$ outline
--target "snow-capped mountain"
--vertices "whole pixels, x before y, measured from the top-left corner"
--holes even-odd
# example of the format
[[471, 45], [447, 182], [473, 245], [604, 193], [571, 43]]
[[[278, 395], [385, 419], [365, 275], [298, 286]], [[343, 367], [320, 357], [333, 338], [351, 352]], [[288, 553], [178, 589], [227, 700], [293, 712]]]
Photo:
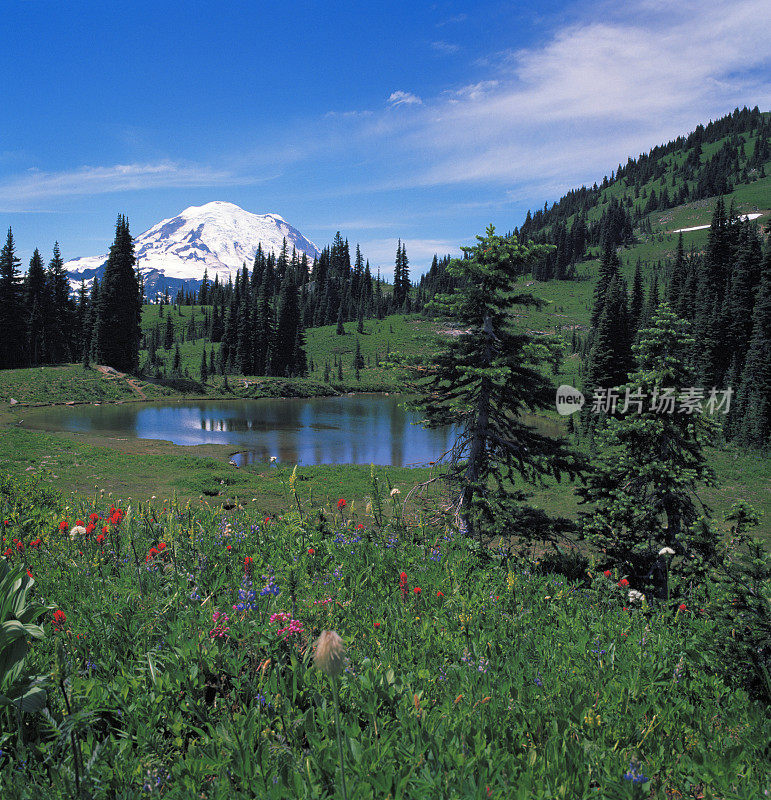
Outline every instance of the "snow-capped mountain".
[[[144, 279], [146, 295], [151, 297], [168, 289], [172, 294], [182, 287], [191, 288], [200, 284], [206, 270], [211, 281], [218, 275], [220, 282], [225, 282], [245, 264], [251, 269], [258, 245], [262, 245], [263, 252], [279, 254], [285, 237], [289, 253], [295, 248], [299, 254], [306, 253], [310, 262], [319, 252], [318, 248], [277, 214], [253, 214], [230, 202], [214, 201], [201, 206], [191, 206], [172, 218], [163, 220], [134, 239], [138, 268]], [[76, 290], [84, 280], [88, 288], [94, 277], [101, 277], [107, 255], [71, 259], [65, 265], [72, 288]]]

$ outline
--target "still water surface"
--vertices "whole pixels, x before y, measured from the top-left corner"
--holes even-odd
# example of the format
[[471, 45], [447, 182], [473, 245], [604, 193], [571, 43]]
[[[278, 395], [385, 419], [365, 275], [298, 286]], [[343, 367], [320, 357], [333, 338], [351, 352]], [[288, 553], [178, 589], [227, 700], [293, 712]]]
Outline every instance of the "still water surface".
[[428, 430], [418, 424], [419, 416], [400, 407], [403, 397], [371, 394], [329, 398], [233, 400], [62, 407], [58, 406], [37, 410], [27, 422], [32, 426], [74, 432], [168, 440], [179, 445], [219, 444], [231, 446], [236, 453], [233, 458], [239, 465], [266, 462], [274, 455], [282, 463], [309, 465], [318, 464], [367, 464], [403, 466], [421, 465], [435, 460], [451, 447], [454, 435], [453, 427]]

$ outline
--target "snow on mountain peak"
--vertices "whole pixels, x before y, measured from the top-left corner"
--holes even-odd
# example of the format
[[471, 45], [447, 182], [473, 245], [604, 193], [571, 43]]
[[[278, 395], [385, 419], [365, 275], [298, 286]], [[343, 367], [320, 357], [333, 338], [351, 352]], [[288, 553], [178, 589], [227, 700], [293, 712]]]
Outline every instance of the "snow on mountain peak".
[[[244, 264], [251, 267], [259, 244], [266, 254], [272, 252], [278, 255], [286, 238], [288, 250], [296, 249], [299, 255], [306, 253], [310, 261], [319, 254], [318, 248], [276, 213], [259, 215], [249, 212], [232, 203], [224, 201], [213, 201], [200, 206], [188, 207], [175, 217], [163, 220], [135, 238], [135, 250], [139, 272], [157, 282], [165, 278], [175, 279], [173, 283], [194, 281], [200, 284], [205, 270], [212, 281], [217, 274], [224, 283]], [[107, 255], [76, 259], [65, 264], [73, 286], [100, 273]]]

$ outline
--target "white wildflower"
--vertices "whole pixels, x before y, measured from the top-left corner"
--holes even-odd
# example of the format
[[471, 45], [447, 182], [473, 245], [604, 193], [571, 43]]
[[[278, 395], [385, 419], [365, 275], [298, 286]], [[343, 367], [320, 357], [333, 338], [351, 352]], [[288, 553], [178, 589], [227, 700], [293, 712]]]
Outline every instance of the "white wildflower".
[[390, 493], [390, 496], [393, 497], [397, 496], [401, 494], [400, 490], [397, 488], [393, 488]]
[[70, 533], [70, 537], [73, 541], [77, 536], [82, 536], [86, 534], [86, 529], [84, 526], [76, 525], [71, 529]]
[[659, 551], [658, 555], [661, 556], [672, 556], [676, 553], [675, 552], [672, 548], [668, 547], [664, 547]]
[[344, 645], [340, 636], [335, 631], [324, 630], [317, 641], [314, 659], [316, 666], [322, 671], [331, 677], [335, 677], [341, 673], [344, 667], [345, 651]]
[[645, 599], [645, 595], [641, 592], [637, 590], [633, 589], [629, 591], [628, 597], [630, 604], [641, 602]]

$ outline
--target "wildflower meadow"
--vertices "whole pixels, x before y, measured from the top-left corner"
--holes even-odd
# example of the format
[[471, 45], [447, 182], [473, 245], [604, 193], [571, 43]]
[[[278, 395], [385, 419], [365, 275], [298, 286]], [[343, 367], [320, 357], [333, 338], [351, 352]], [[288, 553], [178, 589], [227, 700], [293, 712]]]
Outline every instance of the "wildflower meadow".
[[343, 498], [330, 508], [306, 508], [298, 501], [285, 514], [264, 518], [238, 507], [224, 516], [221, 508], [105, 501], [102, 496], [70, 502], [30, 480], [4, 480], [0, 501], [3, 540], [0, 663], [0, 797], [9, 798], [633, 798], [759, 798], [768, 795], [771, 722], [762, 705], [720, 654], [731, 597], [718, 585], [677, 582], [678, 561], [665, 554], [671, 575], [669, 600], [648, 599], [623, 575], [588, 564], [577, 578], [550, 571], [542, 558], [516, 556], [501, 548], [480, 554], [475, 543], [442, 527], [405, 520], [397, 493], [373, 472], [373, 515]]

